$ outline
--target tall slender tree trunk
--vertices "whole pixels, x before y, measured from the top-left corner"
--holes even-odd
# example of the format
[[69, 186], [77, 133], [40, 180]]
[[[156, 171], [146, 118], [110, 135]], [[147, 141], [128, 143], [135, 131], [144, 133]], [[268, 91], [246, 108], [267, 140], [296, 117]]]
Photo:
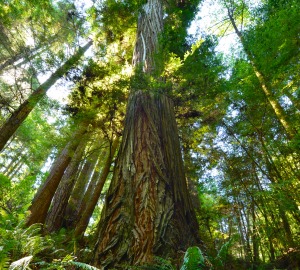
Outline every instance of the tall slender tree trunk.
[[1, 173], [5, 175], [9, 172], [14, 165], [14, 164], [18, 162], [19, 156], [20, 153], [17, 153], [17, 154], [11, 157], [8, 156], [10, 155], [0, 155], [3, 157], [1, 158], [10, 159], [10, 161], [8, 165], [1, 164], [2, 166], [2, 171]]
[[256, 76], [265, 95], [275, 114], [277, 118], [286, 132], [287, 138], [291, 139], [296, 135], [296, 131], [292, 125], [289, 121], [286, 114], [284, 110], [274, 95], [272, 91], [268, 85], [265, 77], [259, 69], [257, 65], [254, 57], [250, 50], [248, 48], [243, 36], [241, 32], [238, 28], [234, 19], [232, 10], [228, 7], [227, 6], [228, 16], [237, 36], [238, 36], [239, 39], [248, 58], [250, 62]]
[[56, 191], [62, 177], [71, 160], [73, 154], [80, 142], [80, 139], [86, 131], [86, 127], [84, 126], [79, 129], [74, 135], [67, 145], [62, 151], [50, 169], [50, 173], [45, 182], [40, 188], [36, 194], [29, 208], [29, 215], [26, 222], [26, 225], [29, 226], [35, 223], [44, 223], [53, 197]]
[[[138, 265], [151, 262], [154, 256], [179, 258], [178, 252], [185, 251], [188, 246], [199, 244], [197, 221], [190, 200], [185, 177], [172, 101], [164, 95], [151, 92], [147, 89], [141, 89], [131, 93], [128, 103], [122, 141], [115, 166], [113, 178], [105, 201], [105, 205], [101, 216], [98, 240], [95, 247], [95, 265], [108, 269], [123, 263]], [[151, 74], [156, 68], [154, 56], [158, 51], [158, 38], [163, 28], [163, 0], [149, 0], [143, 6], [138, 18], [137, 38], [133, 60], [135, 67], [141, 67], [144, 72]]]
[[77, 179], [69, 199], [66, 209], [64, 217], [63, 227], [69, 228], [73, 228], [74, 229], [73, 225], [78, 222], [78, 214], [82, 199], [83, 199], [85, 192], [87, 186], [92, 176], [99, 157], [99, 153], [100, 152], [96, 151], [91, 155], [91, 157], [86, 158], [85, 163]]
[[98, 181], [100, 177], [100, 170], [102, 167], [102, 162], [98, 161], [98, 162], [92, 177], [88, 185], [87, 189], [84, 193], [83, 197], [79, 204], [77, 205], [76, 214], [76, 219], [73, 218], [73, 217], [66, 220], [66, 227], [69, 229], [75, 229], [79, 225], [81, 221], [80, 220], [86, 208], [88, 203], [92, 200], [93, 194], [94, 191], [97, 185]]
[[258, 228], [256, 222], [255, 204], [253, 200], [252, 199], [251, 205], [252, 223], [252, 243], [253, 265], [253, 269], [257, 269], [259, 261], [259, 245], [258, 232]]
[[[262, 215], [264, 219], [266, 228], [265, 230], [265, 234], [269, 243], [269, 253], [270, 253], [269, 257], [271, 261], [275, 261], [275, 251], [273, 243], [274, 234], [273, 236], [272, 230], [275, 228], [277, 231], [277, 222], [271, 222], [269, 221], [269, 217], [270, 213], [272, 210], [268, 208], [266, 202], [268, 201], [265, 195], [260, 197], [259, 203], [255, 204], [260, 206], [259, 207], [259, 208]], [[264, 189], [262, 187], [261, 182], [256, 170], [254, 170], [254, 176], [255, 184], [258, 190], [261, 194], [264, 193]], [[262, 254], [264, 256], [263, 251]], [[273, 214], [270, 215], [273, 216]]]
[[[86, 199], [84, 197], [84, 201], [79, 210], [79, 219], [76, 225], [75, 231], [74, 233], [75, 237], [79, 238], [82, 236], [86, 229], [88, 225], [90, 218], [91, 217], [96, 206], [102, 191], [104, 185], [107, 178], [109, 174], [111, 165], [116, 151], [119, 144], [119, 140], [117, 137], [112, 144], [112, 146], [107, 156], [107, 158], [102, 169], [101, 173], [100, 178], [97, 182], [97, 184], [94, 189], [89, 199], [90, 199], [84, 206]], [[88, 191], [89, 195], [90, 191]]]
[[36, 55], [38, 50], [40, 49], [40, 46], [36, 47], [35, 47], [31, 49], [24, 48], [26, 49], [22, 50], [24, 51], [14, 55], [8, 59], [3, 63], [0, 64], [0, 72], [1, 74], [2, 70], [9, 66], [14, 64], [16, 62], [22, 59], [28, 59], [29, 61], [29, 57], [33, 57], [33, 55]]
[[0, 45], [2, 45], [7, 52], [11, 55], [14, 55], [15, 53], [13, 49], [12, 48], [10, 40], [7, 34], [6, 35], [6, 30], [4, 25], [3, 25], [1, 21], [0, 24]]
[[17, 166], [13, 168], [13, 170], [6, 176], [12, 179], [14, 177], [16, 176], [14, 175], [17, 175], [24, 164], [22, 161], [22, 159], [20, 159], [20, 161]]
[[288, 244], [288, 247], [293, 247], [295, 246], [293, 238], [293, 236], [289, 222], [289, 221], [286, 214], [280, 205], [279, 206], [279, 215], [282, 221], [282, 224], [286, 235], [286, 239]]
[[62, 77], [67, 71], [75, 65], [92, 44], [92, 41], [89, 41], [85, 46], [81, 48], [68, 60], [60, 67], [42, 84], [31, 94], [27, 100], [22, 103], [19, 107], [3, 125], [0, 129], [0, 151], [1, 151], [10, 138], [20, 126], [24, 121], [39, 101], [43, 98], [50, 87], [54, 85], [56, 81]]
[[75, 152], [69, 165], [65, 171], [62, 177], [58, 187], [52, 200], [52, 205], [47, 215], [46, 219], [46, 223], [47, 231], [50, 232], [59, 231], [57, 230], [61, 229], [65, 214], [65, 212], [68, 202], [70, 196], [75, 183], [76, 177], [78, 173], [78, 169], [83, 156], [87, 141], [85, 137], [83, 137], [80, 142]]
[[19, 152], [19, 154], [14, 156], [9, 164], [3, 172], [3, 174], [5, 174], [8, 178], [9, 176], [22, 161], [22, 156], [20, 157], [21, 152], [20, 154]]
[[283, 89], [284, 96], [285, 95], [286, 95], [292, 103], [293, 105], [296, 109], [296, 110], [300, 111], [300, 103], [299, 99], [295, 97], [290, 93], [288, 89], [284, 88], [286, 89]]

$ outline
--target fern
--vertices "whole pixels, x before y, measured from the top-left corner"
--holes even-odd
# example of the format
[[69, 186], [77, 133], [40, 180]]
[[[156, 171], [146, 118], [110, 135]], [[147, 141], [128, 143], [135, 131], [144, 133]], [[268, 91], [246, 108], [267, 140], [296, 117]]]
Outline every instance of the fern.
[[225, 264], [227, 260], [229, 254], [229, 250], [234, 243], [237, 239], [237, 235], [233, 235], [227, 242], [223, 244], [218, 252], [217, 256], [214, 258], [212, 258], [212, 262], [215, 267], [218, 268], [224, 267]]
[[80, 269], [91, 270], [99, 270], [99, 268], [97, 268], [88, 264], [86, 264], [81, 262], [71, 261], [69, 263], [72, 265], [79, 267]]
[[100, 270], [100, 269], [85, 263], [74, 261], [76, 258], [73, 256], [69, 254], [64, 257], [65, 258], [59, 259], [55, 259], [50, 263], [49, 263], [42, 261], [34, 264], [43, 267], [41, 268], [46, 270], [56, 269], [54, 270], [61, 269], [65, 269], [65, 267], [71, 266], [75, 266], [80, 269], [89, 270]]
[[[151, 265], [146, 265], [138, 267], [135, 269], [152, 270], [173, 270], [175, 269], [171, 263], [170, 261], [160, 257], [154, 257], [154, 263], [150, 264]], [[132, 269], [131, 267], [130, 269]]]
[[181, 268], [181, 270], [194, 270], [199, 269], [197, 270], [204, 269], [205, 265], [205, 259], [201, 251], [198, 247], [194, 246], [195, 247], [189, 247], [186, 252], [184, 258], [183, 264]]
[[36, 257], [36, 255], [50, 247], [53, 244], [50, 240], [44, 237], [40, 234], [41, 228], [41, 224], [35, 224], [27, 228], [24, 228], [24, 221], [16, 225], [18, 226], [13, 226], [13, 222], [7, 221], [4, 228], [0, 228], [0, 269], [25, 269], [29, 266], [17, 266], [22, 263], [24, 264], [28, 262], [28, 264], [32, 263], [31, 260]]
[[8, 253], [3, 251], [3, 246], [0, 246], [0, 269], [7, 269], [9, 266], [9, 258]]

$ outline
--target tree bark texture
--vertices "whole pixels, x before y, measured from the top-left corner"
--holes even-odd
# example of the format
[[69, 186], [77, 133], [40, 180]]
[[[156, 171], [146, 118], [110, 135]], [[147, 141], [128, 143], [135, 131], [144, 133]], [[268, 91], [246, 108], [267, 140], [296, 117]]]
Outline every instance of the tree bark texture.
[[50, 173], [45, 182], [40, 188], [36, 194], [29, 208], [29, 215], [26, 222], [26, 225], [29, 226], [36, 223], [40, 223], [44, 224], [47, 214], [49, 208], [53, 197], [55, 193], [63, 175], [71, 160], [73, 154], [80, 142], [79, 138], [81, 138], [86, 131], [86, 127], [82, 127], [75, 133], [73, 137], [62, 151], [50, 169]]
[[125, 262], [136, 265], [151, 261], [154, 255], [162, 257], [178, 257], [177, 251], [185, 251], [188, 246], [199, 244], [197, 221], [190, 202], [183, 167], [176, 123], [171, 100], [164, 96], [158, 96], [141, 91], [131, 94], [128, 104], [123, 138], [114, 170], [114, 175], [108, 192], [100, 221], [102, 225], [98, 236], [95, 251], [95, 264], [105, 269]]
[[10, 118], [6, 121], [0, 129], [0, 151], [1, 151], [10, 138], [25, 120], [29, 114], [34, 108], [39, 101], [43, 98], [50, 87], [54, 85], [58, 79], [59, 79], [77, 63], [82, 56], [88, 49], [92, 45], [92, 41], [89, 41], [85, 46], [81, 48], [68, 60], [60, 67], [42, 84], [35, 90], [32, 93], [27, 100], [22, 103], [13, 113]]
[[84, 191], [83, 197], [79, 204], [77, 205], [76, 214], [76, 219], [73, 218], [73, 217], [66, 220], [66, 227], [69, 229], [75, 229], [78, 224], [80, 224], [80, 220], [82, 215], [86, 208], [87, 204], [91, 199], [96, 186], [98, 181], [100, 177], [100, 169], [102, 162], [98, 161], [98, 162], [92, 177], [85, 192]]
[[74, 235], [79, 238], [83, 235], [88, 225], [90, 219], [97, 204], [102, 191], [104, 185], [110, 172], [111, 165], [116, 152], [117, 148], [119, 145], [119, 138], [116, 138], [112, 144], [111, 148], [107, 156], [107, 158], [103, 166], [100, 177], [95, 186], [94, 190], [91, 195], [90, 199], [87, 203], [85, 197], [80, 209], [79, 210], [80, 215], [79, 216], [79, 221], [77, 222], [75, 230]]
[[64, 217], [63, 227], [69, 228], [73, 228], [74, 230], [74, 226], [78, 221], [78, 213], [80, 208], [81, 202], [82, 201], [89, 182], [92, 177], [94, 171], [97, 164], [97, 162], [99, 158], [99, 153], [100, 152], [96, 151], [90, 156], [92, 157], [86, 157], [84, 165], [76, 181], [68, 202]]
[[162, 5], [161, 0], [148, 0], [146, 4], [144, 4], [140, 15], [139, 13], [137, 34], [135, 48], [133, 58], [133, 65], [137, 67], [141, 65], [145, 73], [151, 73], [155, 68], [154, 59], [154, 55], [158, 50], [158, 38], [163, 29], [163, 9]]
[[86, 139], [87, 138], [83, 137], [80, 142], [75, 152], [69, 165], [65, 171], [64, 175], [63, 175], [52, 201], [52, 205], [47, 215], [46, 220], [46, 228], [48, 232], [52, 232], [57, 231], [61, 229], [69, 199], [76, 180], [76, 177], [78, 173], [78, 169], [83, 156], [86, 145]]

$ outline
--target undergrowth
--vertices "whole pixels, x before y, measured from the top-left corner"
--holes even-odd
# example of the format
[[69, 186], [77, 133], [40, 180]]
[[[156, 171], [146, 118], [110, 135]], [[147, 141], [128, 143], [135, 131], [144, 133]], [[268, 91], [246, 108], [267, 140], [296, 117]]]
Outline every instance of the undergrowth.
[[[27, 228], [21, 222], [16, 226], [8, 220], [4, 226], [0, 226], [0, 269], [17, 270], [21, 270], [32, 269], [30, 270], [41, 269], [47, 270], [54, 269], [60, 270], [69, 269], [77, 269], [96, 270], [97, 268], [85, 263], [77, 261], [76, 254], [77, 247], [71, 236], [67, 235], [66, 231], [62, 230], [59, 233], [51, 235], [42, 235], [42, 224], [35, 224]], [[202, 251], [197, 247], [189, 247], [185, 253], [180, 270], [184, 270], [225, 269], [226, 262], [228, 258], [229, 250], [233, 243], [234, 239], [231, 239], [223, 245], [216, 256], [212, 258], [204, 255]], [[155, 257], [154, 262], [150, 265], [146, 265], [138, 267], [130, 267], [126, 269], [154, 270], [173, 270], [177, 269], [170, 260], [164, 259], [159, 257]], [[86, 249], [80, 251], [81, 255], [87, 252]], [[79, 259], [84, 260], [84, 256]]]
[[0, 269], [16, 270], [37, 269], [42, 269], [46, 270], [55, 269], [59, 270], [70, 269], [77, 269], [96, 270], [97, 268], [82, 262], [75, 261], [77, 259], [73, 254], [72, 248], [74, 249], [72, 241], [66, 242], [67, 237], [63, 231], [55, 235], [42, 235], [42, 224], [36, 224], [32, 225], [26, 229], [23, 222], [22, 222], [15, 226], [9, 221], [8, 221], [0, 227]]

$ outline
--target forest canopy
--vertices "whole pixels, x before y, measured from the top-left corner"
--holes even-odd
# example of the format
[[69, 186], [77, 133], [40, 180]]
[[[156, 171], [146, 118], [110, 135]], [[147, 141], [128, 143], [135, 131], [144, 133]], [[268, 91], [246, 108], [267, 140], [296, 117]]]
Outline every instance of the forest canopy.
[[300, 16], [299, 0], [104, 0], [82, 1], [62, 0], [0, 1], [0, 269], [260, 269], [300, 269], [300, 113]]

